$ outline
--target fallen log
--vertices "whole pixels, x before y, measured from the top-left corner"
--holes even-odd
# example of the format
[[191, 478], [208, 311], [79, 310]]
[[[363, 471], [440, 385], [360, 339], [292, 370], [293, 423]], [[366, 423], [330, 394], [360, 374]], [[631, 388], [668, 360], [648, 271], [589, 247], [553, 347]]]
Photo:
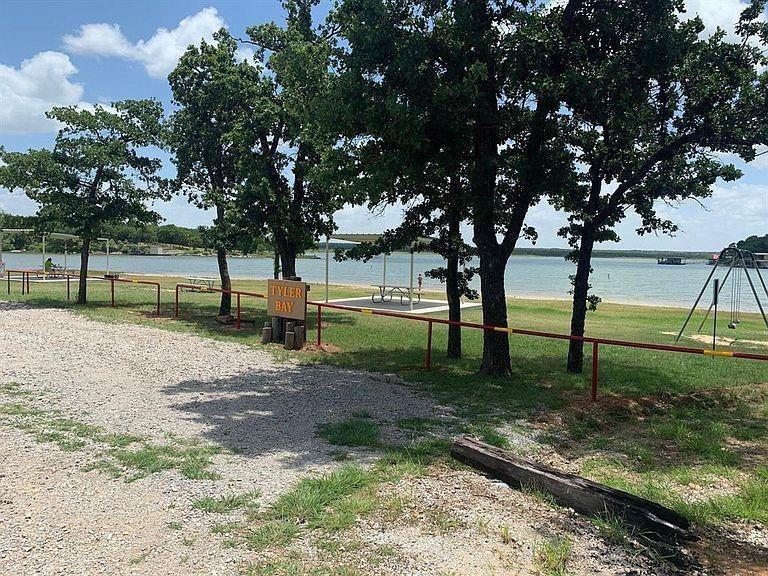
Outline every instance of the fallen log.
[[687, 531], [690, 525], [687, 519], [678, 513], [661, 505], [620, 490], [614, 489], [575, 475], [566, 473], [516, 457], [509, 452], [467, 436], [454, 441], [450, 454], [459, 461], [481, 470], [516, 488], [526, 488], [550, 494], [559, 505], [571, 508], [579, 513], [594, 516], [617, 515], [627, 524], [638, 527], [646, 538], [675, 543], [685, 540], [689, 535]]

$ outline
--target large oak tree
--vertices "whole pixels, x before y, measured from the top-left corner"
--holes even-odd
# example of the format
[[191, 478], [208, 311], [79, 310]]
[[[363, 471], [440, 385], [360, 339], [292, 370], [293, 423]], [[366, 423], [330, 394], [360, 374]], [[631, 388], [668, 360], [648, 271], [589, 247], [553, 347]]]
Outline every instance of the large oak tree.
[[[243, 177], [239, 168], [242, 150], [235, 142], [237, 129], [248, 121], [252, 101], [258, 98], [264, 83], [253, 66], [238, 57], [238, 42], [222, 29], [215, 34], [213, 43], [202, 42], [199, 46], [189, 46], [168, 78], [174, 100], [179, 107], [172, 115], [167, 125], [167, 141], [177, 173], [171, 184], [172, 190], [184, 193], [198, 208], [215, 210], [214, 224], [205, 231], [208, 244], [215, 248], [222, 290], [232, 290], [227, 260], [227, 249], [242, 247], [243, 238], [259, 236], [262, 231], [260, 225], [250, 230], [237, 215], [237, 197], [242, 188]], [[231, 313], [231, 293], [222, 292], [219, 310], [220, 317]]]
[[[553, 196], [554, 204], [570, 213], [569, 224], [560, 231], [575, 249], [570, 257], [575, 263], [571, 333], [582, 337], [588, 308], [597, 306], [598, 296], [589, 294], [592, 252], [596, 242], [620, 240], [614, 228], [632, 209], [641, 219], [638, 233], [675, 233], [677, 225], [660, 214], [657, 206], [708, 197], [716, 180], [734, 180], [740, 176], [738, 169], [722, 160], [722, 154], [735, 154], [747, 162], [755, 157], [754, 145], [768, 143], [768, 74], [758, 71], [768, 64], [763, 52], [768, 28], [757, 19], [767, 3], [763, 0], [753, 2], [736, 26], [740, 41], [728, 42], [723, 31], [702, 39], [703, 25], [699, 18], [685, 21], [681, 19], [682, 2], [674, 0], [647, 0], [632, 2], [589, 0], [579, 3], [572, 16], [575, 31], [566, 44], [567, 70], [564, 99], [574, 123], [573, 141], [581, 171], [578, 185], [561, 190], [564, 194]], [[583, 342], [571, 341], [567, 369], [578, 373], [583, 367]]]
[[[504, 276], [508, 260], [522, 234], [536, 234], [524, 224], [528, 210], [544, 196], [573, 183], [572, 155], [563, 136], [570, 123], [561, 109], [563, 71], [562, 43], [572, 32], [571, 14], [577, 2], [546, 10], [541, 3], [526, 4], [508, 1], [446, 0], [414, 1], [345, 0], [339, 11], [359, 21], [357, 37], [345, 38], [348, 31], [341, 27], [348, 47], [347, 64], [365, 67], [359, 85], [350, 87], [363, 93], [380, 93], [392, 132], [400, 131], [403, 139], [413, 138], [407, 149], [422, 153], [442, 153], [452, 146], [459, 151], [458, 174], [466, 174], [466, 207], [480, 261], [479, 269], [484, 323], [506, 328], [507, 316]], [[496, 330], [485, 330], [481, 373], [500, 376], [510, 371], [508, 333]], [[450, 139], [436, 133], [424, 139], [425, 129], [450, 127]], [[363, 131], [360, 137], [380, 138], [380, 134]], [[435, 95], [449, 97], [438, 107]], [[412, 189], [413, 197], [419, 196], [418, 188]]]
[[162, 196], [157, 173], [161, 166], [160, 160], [147, 154], [147, 148], [161, 144], [163, 110], [160, 104], [153, 100], [115, 102], [110, 108], [97, 105], [91, 110], [74, 107], [56, 107], [46, 115], [63, 124], [57, 135], [53, 149], [30, 150], [25, 153], [0, 151], [0, 186], [24, 191], [28, 197], [40, 204], [38, 215], [42, 222], [60, 225], [78, 235], [82, 240], [78, 299], [79, 304], [87, 302], [87, 277], [91, 242], [103, 234], [106, 225], [131, 223], [136, 224], [156, 222], [160, 216], [148, 207], [152, 201]]

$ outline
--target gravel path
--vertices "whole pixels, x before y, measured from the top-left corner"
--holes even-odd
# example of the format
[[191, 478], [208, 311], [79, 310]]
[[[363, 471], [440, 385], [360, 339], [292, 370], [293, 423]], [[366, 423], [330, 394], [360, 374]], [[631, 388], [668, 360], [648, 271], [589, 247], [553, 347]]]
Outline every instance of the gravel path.
[[[35, 406], [114, 433], [138, 434], [155, 442], [199, 441], [225, 449], [212, 458], [218, 480], [189, 480], [175, 470], [154, 473], [132, 483], [97, 470], [86, 471], [96, 457], [88, 448], [68, 452], [27, 432], [0, 424], [0, 575], [237, 575], [246, 563], [263, 561], [265, 555], [223, 545], [225, 537], [212, 535], [212, 524], [230, 519], [228, 515], [207, 514], [190, 506], [197, 497], [258, 491], [261, 507], [304, 477], [340, 465], [332, 458], [333, 447], [315, 435], [318, 424], [342, 420], [365, 410], [381, 425], [383, 442], [400, 441], [399, 418], [452, 418], [448, 410], [395, 377], [329, 368], [277, 363], [267, 351], [144, 326], [94, 322], [65, 310], [32, 308], [0, 302], [0, 386], [17, 383]], [[367, 575], [406, 576], [537, 574], [534, 559], [536, 546], [551, 533], [564, 534], [573, 542], [571, 573], [638, 576], [665, 573], [633, 551], [605, 545], [589, 522], [470, 471], [445, 469], [416, 480], [380, 486], [382, 501], [401, 507], [399, 515], [374, 514], [338, 536], [339, 549], [325, 553]], [[314, 560], [319, 552], [307, 537], [287, 552]], [[363, 450], [352, 453], [356, 462], [373, 461], [375, 454]]]
[[[209, 526], [202, 514], [188, 508], [195, 497], [259, 489], [263, 505], [308, 474], [338, 465], [329, 454], [334, 448], [314, 434], [318, 424], [347, 418], [355, 412], [368, 411], [382, 424], [383, 441], [394, 440], [399, 434], [394, 422], [405, 417], [434, 417], [443, 410], [394, 378], [328, 368], [277, 364], [269, 353], [239, 345], [141, 326], [93, 322], [65, 310], [28, 308], [0, 302], [0, 383], [16, 382], [26, 389], [42, 392], [46, 402], [73, 418], [114, 431], [161, 439], [170, 435], [218, 444], [228, 452], [213, 458], [220, 481], [187, 480], [175, 472], [156, 473], [134, 484], [112, 481], [99, 472], [82, 473], [87, 457], [77, 453], [62, 453], [50, 444], [35, 444], [27, 434], [4, 430], [0, 442], [0, 574], [99, 574], [139, 573], [145, 564], [152, 575], [194, 573], [191, 565], [180, 571], [179, 564], [184, 558], [206, 558], [204, 574], [227, 574], [234, 570], [232, 556], [210, 541]], [[165, 526], [176, 521], [185, 507], [183, 542]], [[365, 460], [365, 452], [354, 455]]]

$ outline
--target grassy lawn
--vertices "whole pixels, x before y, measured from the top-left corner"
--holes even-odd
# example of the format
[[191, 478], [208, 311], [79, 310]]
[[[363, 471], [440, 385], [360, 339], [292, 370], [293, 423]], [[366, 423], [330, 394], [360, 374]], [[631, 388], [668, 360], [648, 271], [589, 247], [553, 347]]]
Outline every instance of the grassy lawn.
[[[432, 371], [423, 369], [427, 326], [421, 323], [338, 311], [324, 311], [323, 336], [325, 352], [312, 347], [293, 356], [305, 361], [398, 374], [456, 408], [466, 421], [465, 428], [501, 445], [507, 441], [501, 433], [522, 425], [576, 466], [586, 476], [665, 502], [701, 524], [720, 524], [736, 518], [768, 525], [768, 441], [768, 363], [602, 346], [600, 351], [600, 404], [589, 404], [589, 359], [583, 375], [568, 375], [564, 369], [567, 343], [519, 335], [511, 336], [513, 374], [501, 380], [477, 376], [482, 347], [482, 332], [473, 329], [464, 331], [464, 359], [448, 360], [445, 355], [447, 328], [435, 325]], [[182, 279], [158, 278], [162, 285], [162, 318], [154, 318], [154, 293], [145, 287], [128, 284], [116, 285], [117, 308], [109, 308], [109, 283], [92, 282], [89, 307], [67, 304], [65, 284], [32, 285], [31, 295], [21, 296], [19, 283], [13, 284], [10, 298], [38, 306], [71, 307], [77, 312], [99, 321], [138, 323], [261, 347], [259, 333], [265, 319], [266, 301], [247, 298], [242, 300], [244, 318], [252, 321], [239, 331], [214, 321], [219, 295], [183, 292], [180, 319], [173, 320], [173, 286]], [[682, 309], [604, 304], [587, 318], [589, 336], [671, 344], [686, 315]], [[508, 307], [511, 326], [566, 333], [570, 318], [569, 302], [510, 299]], [[757, 316], [745, 314], [738, 330], [729, 330], [722, 321], [720, 336], [736, 340], [721, 346], [736, 350], [768, 354], [765, 330]], [[321, 435], [348, 437], [347, 445], [375, 445], [376, 432], [362, 415], [343, 429], [330, 427], [320, 431]], [[266, 282], [235, 280], [236, 289], [265, 293]], [[335, 286], [330, 291], [331, 298], [366, 295], [365, 290]], [[310, 307], [308, 341], [315, 341], [314, 307]], [[481, 321], [479, 307], [464, 311], [465, 320]], [[324, 296], [323, 286], [315, 285], [309, 295], [319, 300]], [[706, 348], [706, 343], [687, 338], [680, 344]], [[277, 346], [271, 346], [276, 355], [287, 355]]]

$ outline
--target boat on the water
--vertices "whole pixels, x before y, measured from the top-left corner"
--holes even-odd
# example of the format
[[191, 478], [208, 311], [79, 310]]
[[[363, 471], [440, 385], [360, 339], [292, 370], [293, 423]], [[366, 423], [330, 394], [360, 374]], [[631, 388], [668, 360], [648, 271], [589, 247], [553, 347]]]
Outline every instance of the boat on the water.
[[684, 265], [688, 263], [681, 257], [663, 257], [657, 259], [657, 264], [662, 265]]

